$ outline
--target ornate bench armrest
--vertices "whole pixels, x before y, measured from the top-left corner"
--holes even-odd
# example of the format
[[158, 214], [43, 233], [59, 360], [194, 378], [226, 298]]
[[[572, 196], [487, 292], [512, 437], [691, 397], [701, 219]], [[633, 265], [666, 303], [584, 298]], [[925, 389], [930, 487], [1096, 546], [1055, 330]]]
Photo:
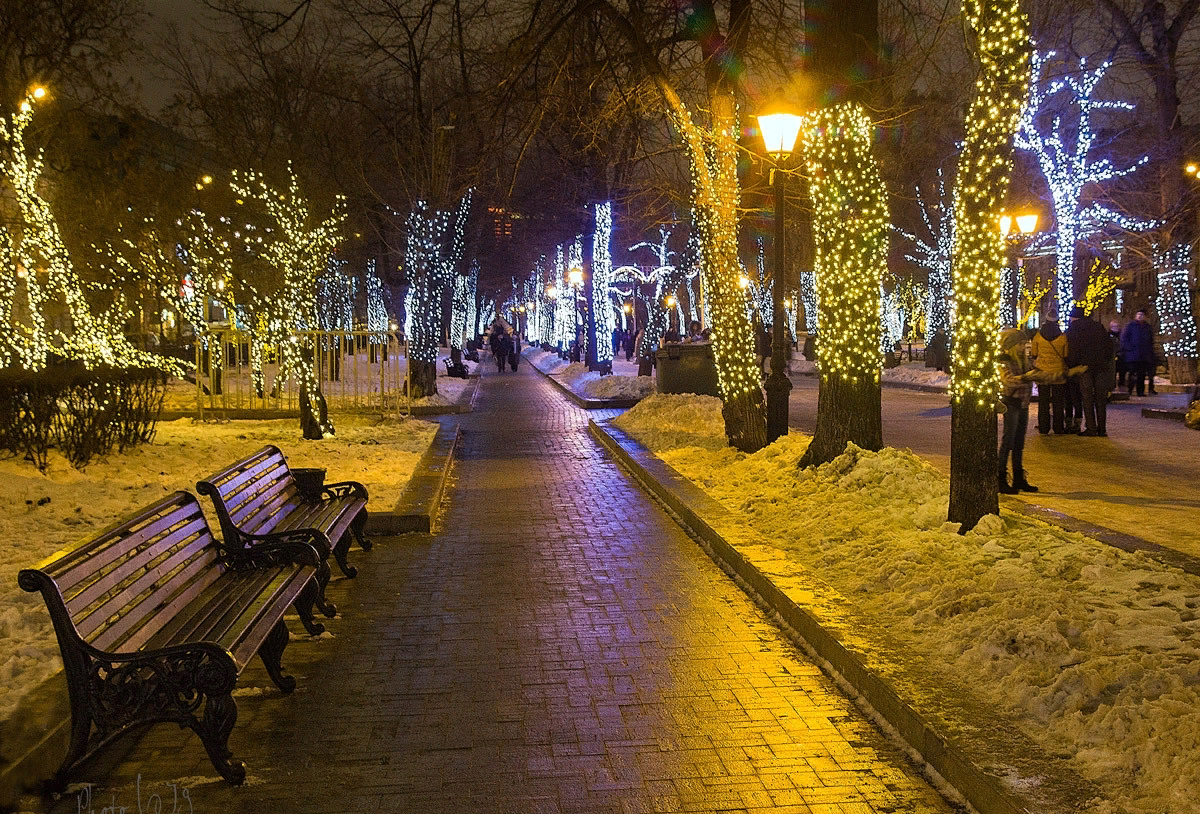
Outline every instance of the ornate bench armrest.
[[344, 481], [325, 485], [321, 493], [322, 499], [349, 497], [359, 497], [364, 500], [368, 500], [368, 492], [365, 486], [359, 482], [351, 481]]
[[252, 534], [242, 533], [241, 540], [245, 547], [238, 549], [223, 547], [225, 562], [232, 568], [251, 568], [277, 566], [283, 564], [300, 564], [318, 567], [333, 547], [327, 536], [319, 529], [305, 528], [265, 534]]

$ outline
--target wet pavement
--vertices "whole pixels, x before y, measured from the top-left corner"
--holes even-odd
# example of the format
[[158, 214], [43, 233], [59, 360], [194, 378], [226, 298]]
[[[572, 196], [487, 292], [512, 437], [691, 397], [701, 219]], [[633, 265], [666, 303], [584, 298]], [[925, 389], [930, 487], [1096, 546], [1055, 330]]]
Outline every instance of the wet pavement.
[[125, 741], [84, 768], [79, 786], [52, 806], [55, 812], [100, 811], [104, 806], [139, 810], [213, 812], [602, 812], [727, 811], [850, 814], [954, 810], [919, 776], [902, 751], [886, 741], [673, 521], [587, 436], [587, 414], [571, 405], [543, 378], [525, 366], [516, 374], [485, 372], [473, 413], [461, 419], [462, 437], [439, 533], [380, 539], [372, 552], [356, 554], [361, 576], [330, 585], [342, 617], [328, 623], [332, 637], [294, 640], [284, 655], [284, 668], [300, 680], [295, 695], [282, 698], [257, 662], [242, 675], [238, 693], [240, 716], [229, 745], [248, 767], [247, 785], [236, 789], [219, 780], [196, 737], [167, 724]]

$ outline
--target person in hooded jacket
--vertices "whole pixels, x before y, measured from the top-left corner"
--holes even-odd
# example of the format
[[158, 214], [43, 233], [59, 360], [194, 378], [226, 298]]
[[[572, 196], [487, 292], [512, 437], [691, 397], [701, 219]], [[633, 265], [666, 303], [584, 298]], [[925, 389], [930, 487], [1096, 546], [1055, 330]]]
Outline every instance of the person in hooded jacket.
[[1035, 370], [1039, 371], [1036, 380], [1038, 384], [1038, 431], [1045, 435], [1052, 429], [1057, 435], [1066, 432], [1066, 420], [1068, 390], [1066, 382], [1068, 339], [1061, 331], [1056, 319], [1052, 318], [1044, 322], [1033, 337], [1031, 354], [1034, 359]]

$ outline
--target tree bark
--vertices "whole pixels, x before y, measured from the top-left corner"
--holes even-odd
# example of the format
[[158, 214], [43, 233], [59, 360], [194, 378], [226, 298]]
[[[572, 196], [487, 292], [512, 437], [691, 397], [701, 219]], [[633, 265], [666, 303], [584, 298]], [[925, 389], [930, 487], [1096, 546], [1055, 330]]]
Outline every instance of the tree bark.
[[972, 528], [985, 515], [999, 513], [998, 482], [997, 418], [995, 408], [981, 407], [974, 401], [952, 403], [950, 501], [949, 521], [961, 523], [964, 532]]
[[409, 395], [413, 400], [436, 394], [437, 363], [409, 358], [410, 377], [409, 382]]
[[856, 382], [837, 375], [822, 375], [819, 384], [816, 424], [812, 441], [799, 463], [802, 468], [830, 461], [842, 454], [850, 443], [867, 450], [876, 451], [882, 449], [881, 390], [878, 382], [860, 379]]

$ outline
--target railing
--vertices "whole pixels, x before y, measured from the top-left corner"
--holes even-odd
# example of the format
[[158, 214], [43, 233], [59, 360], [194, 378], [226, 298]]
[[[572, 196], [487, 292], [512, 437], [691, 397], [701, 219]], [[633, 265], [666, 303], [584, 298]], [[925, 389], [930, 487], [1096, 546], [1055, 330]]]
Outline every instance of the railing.
[[[407, 346], [392, 333], [364, 331], [334, 332], [309, 331], [296, 334], [289, 340], [301, 343], [303, 356], [319, 384], [330, 409], [342, 411], [402, 411], [410, 408], [406, 384], [408, 371]], [[280, 356], [276, 346], [263, 346], [259, 376], [251, 364], [251, 336], [249, 332], [225, 329], [210, 331], [196, 340], [194, 373], [197, 411], [202, 415], [207, 411], [244, 411], [293, 412], [299, 410], [299, 380], [294, 376], [279, 378]]]

